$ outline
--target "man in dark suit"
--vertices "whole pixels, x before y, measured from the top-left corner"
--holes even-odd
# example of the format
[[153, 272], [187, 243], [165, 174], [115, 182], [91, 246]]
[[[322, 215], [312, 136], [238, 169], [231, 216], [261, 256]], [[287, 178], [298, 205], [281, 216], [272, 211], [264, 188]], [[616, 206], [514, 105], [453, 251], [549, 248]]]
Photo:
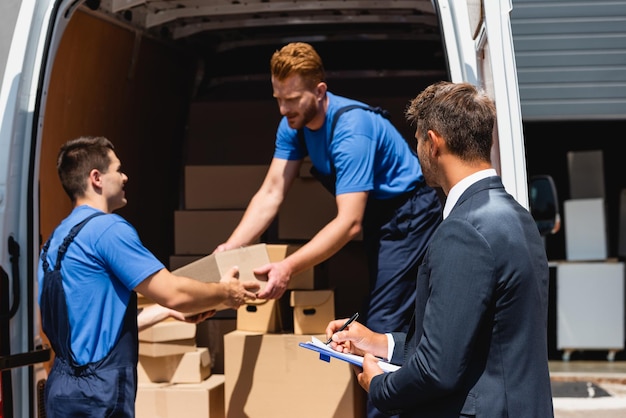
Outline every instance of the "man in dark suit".
[[[470, 84], [441, 82], [428, 87], [412, 101], [406, 111], [406, 119], [416, 127], [417, 151], [427, 184], [441, 189], [447, 195], [443, 220], [433, 236], [418, 274], [415, 315], [408, 333], [377, 334], [356, 321], [339, 333], [343, 320], [331, 321], [326, 331], [334, 350], [364, 355], [363, 369], [356, 369], [360, 385], [369, 392], [369, 398], [379, 410], [404, 417], [553, 417], [553, 411], [547, 352], [547, 322], [549, 270], [544, 247], [536, 225], [529, 212], [507, 193], [490, 160], [496, 114], [493, 100]], [[402, 366], [398, 371], [384, 374], [375, 355]]]

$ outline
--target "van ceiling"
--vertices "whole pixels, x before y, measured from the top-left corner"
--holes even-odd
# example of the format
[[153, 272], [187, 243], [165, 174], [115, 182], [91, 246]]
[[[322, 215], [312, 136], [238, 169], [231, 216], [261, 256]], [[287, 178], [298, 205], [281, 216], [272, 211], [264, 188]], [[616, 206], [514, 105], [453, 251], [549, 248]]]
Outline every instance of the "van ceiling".
[[438, 20], [430, 0], [176, 0], [86, 0], [82, 8], [92, 14], [137, 30], [142, 34], [192, 51], [203, 64], [201, 88], [203, 96], [219, 95], [225, 85], [263, 83], [263, 97], [268, 98], [269, 60], [272, 53], [287, 42], [302, 41], [313, 44], [324, 60], [328, 79], [356, 82], [368, 79], [368, 89], [389, 90], [389, 81], [418, 79], [425, 83], [447, 77]]

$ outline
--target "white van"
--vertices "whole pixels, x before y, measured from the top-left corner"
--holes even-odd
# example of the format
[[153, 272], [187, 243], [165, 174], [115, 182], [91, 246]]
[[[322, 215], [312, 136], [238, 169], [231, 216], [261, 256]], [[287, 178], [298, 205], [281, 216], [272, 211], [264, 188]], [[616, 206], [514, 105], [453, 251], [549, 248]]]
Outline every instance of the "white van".
[[[321, 1], [139, 0], [3, 0], [0, 9], [0, 321], [1, 418], [46, 416], [40, 401], [46, 377], [45, 363], [52, 355], [40, 333], [36, 274], [39, 249], [54, 227], [70, 210], [70, 203], [58, 184], [54, 168], [57, 150], [62, 142], [80, 135], [105, 135], [114, 142], [131, 180], [126, 188], [130, 203], [124, 216], [135, 225], [149, 249], [156, 246], [151, 242], [171, 242], [171, 216], [181, 193], [177, 174], [184, 163], [197, 163], [203, 146], [212, 149], [210, 163], [231, 162], [233, 154], [243, 156], [242, 163], [266, 163], [270, 160], [278, 112], [272, 102], [269, 79], [270, 49], [297, 39], [315, 44], [326, 63], [331, 91], [353, 89], [351, 97], [369, 99], [369, 95], [406, 103], [426, 85], [438, 79], [468, 81], [485, 88], [495, 99], [498, 114], [497, 138], [492, 157], [508, 191], [528, 208], [529, 194], [517, 77], [510, 24], [511, 0], [325, 0]], [[230, 141], [190, 145], [184, 138], [214, 134], [220, 138], [227, 134], [218, 124], [225, 119], [238, 134], [237, 144]], [[196, 104], [210, 102], [211, 115], [195, 115]], [[202, 121], [207, 131], [195, 132], [189, 120], [193, 117]]]

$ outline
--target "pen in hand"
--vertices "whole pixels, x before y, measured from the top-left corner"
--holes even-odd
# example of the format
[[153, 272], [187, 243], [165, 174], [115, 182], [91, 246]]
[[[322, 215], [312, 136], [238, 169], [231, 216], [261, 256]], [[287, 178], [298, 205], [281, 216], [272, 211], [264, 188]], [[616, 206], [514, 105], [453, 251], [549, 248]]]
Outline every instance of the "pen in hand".
[[[357, 311], [352, 317], [347, 320], [335, 333], [338, 332], [342, 331], [348, 326], [355, 320], [358, 318], [359, 314]], [[331, 337], [327, 340], [325, 344], [328, 345], [332, 340], [332, 334]]]

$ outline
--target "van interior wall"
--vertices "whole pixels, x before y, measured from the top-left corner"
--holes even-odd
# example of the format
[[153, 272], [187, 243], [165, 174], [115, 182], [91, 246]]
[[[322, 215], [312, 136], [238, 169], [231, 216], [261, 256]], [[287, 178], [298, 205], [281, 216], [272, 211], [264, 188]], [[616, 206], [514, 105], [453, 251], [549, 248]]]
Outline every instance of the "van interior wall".
[[146, 38], [136, 39], [133, 32], [77, 11], [70, 21], [59, 47], [52, 71], [44, 117], [40, 173], [40, 234], [44, 242], [58, 223], [71, 211], [71, 203], [61, 186], [56, 171], [56, 159], [60, 145], [70, 139], [85, 135], [107, 137], [112, 141], [129, 181], [125, 188], [128, 205], [117, 212], [136, 227], [143, 242], [165, 264], [173, 250], [173, 211], [178, 207], [180, 196], [182, 146], [185, 135], [185, 126], [195, 70], [195, 61], [181, 51], [168, 48]]
[[[129, 204], [117, 212], [134, 225], [145, 245], [167, 266], [170, 255], [174, 254], [173, 215], [175, 210], [182, 208], [184, 165], [269, 164], [272, 156], [276, 128], [280, 117], [276, 103], [272, 97], [269, 76], [269, 55], [265, 58], [268, 71], [267, 80], [220, 85], [204, 91], [201, 97], [196, 97], [198, 69], [195, 56], [146, 37], [136, 38], [135, 32], [78, 10], [72, 17], [65, 32], [54, 61], [45, 109], [40, 174], [40, 238], [45, 241], [55, 226], [71, 211], [71, 204], [61, 187], [55, 168], [58, 149], [66, 140], [83, 135], [104, 135], [113, 142], [129, 180], [125, 189]], [[435, 79], [424, 77], [376, 78], [332, 77], [332, 59], [329, 59], [329, 88], [332, 92], [364, 101], [371, 105], [384, 107], [392, 113], [392, 120], [408, 141], [413, 144], [414, 128], [406, 124], [403, 113], [408, 101]]]
[[[607, 237], [608, 239], [607, 254], [610, 259], [618, 257], [620, 194], [622, 189], [626, 189], [626, 177], [624, 167], [624, 156], [622, 138], [626, 128], [626, 120], [608, 121], [599, 120], [592, 121], [579, 120], [570, 121], [524, 122], [524, 129], [528, 171], [529, 175], [549, 174], [553, 177], [557, 191], [561, 216], [563, 217], [563, 202], [570, 199], [570, 189], [567, 156], [568, 151], [583, 151], [602, 150], [604, 171]], [[562, 260], [566, 259], [565, 232], [562, 224], [561, 230], [554, 235], [546, 236], [546, 249], [549, 260]]]

